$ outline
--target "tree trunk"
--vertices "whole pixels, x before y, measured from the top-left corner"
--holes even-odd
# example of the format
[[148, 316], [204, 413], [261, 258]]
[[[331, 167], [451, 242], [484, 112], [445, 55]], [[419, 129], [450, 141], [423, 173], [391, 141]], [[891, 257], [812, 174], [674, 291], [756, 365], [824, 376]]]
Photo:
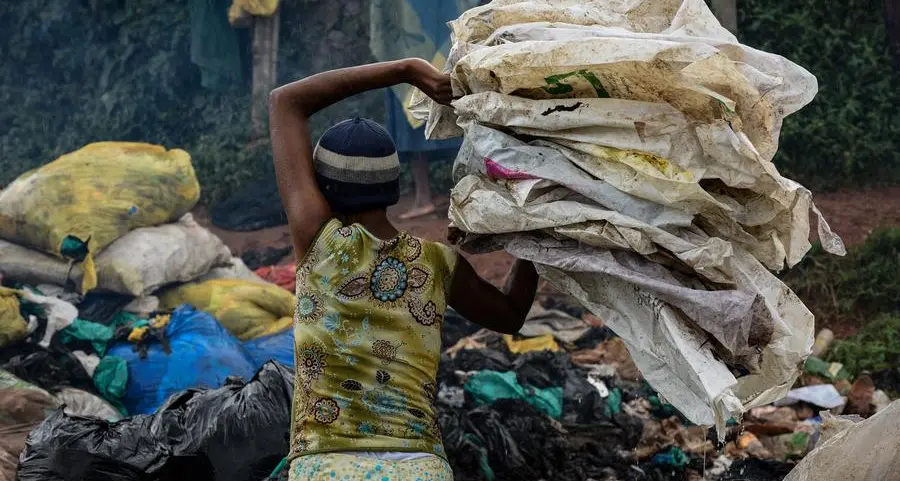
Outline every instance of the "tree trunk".
[[889, 48], [893, 57], [895, 69], [900, 73], [900, 0], [884, 0], [884, 12]]
[[252, 140], [257, 140], [268, 136], [268, 95], [277, 85], [277, 64], [279, 37], [280, 11], [276, 11], [271, 17], [258, 16], [254, 17], [252, 50], [253, 62], [252, 88], [251, 125]]
[[737, 8], [736, 4], [737, 0], [711, 0], [711, 7], [714, 13], [722, 25], [732, 33], [737, 36]]

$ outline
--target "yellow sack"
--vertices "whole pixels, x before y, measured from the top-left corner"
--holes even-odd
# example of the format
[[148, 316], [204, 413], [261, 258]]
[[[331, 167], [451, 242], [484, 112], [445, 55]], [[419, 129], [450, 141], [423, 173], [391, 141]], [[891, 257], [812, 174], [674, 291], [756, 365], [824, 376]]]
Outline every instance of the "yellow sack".
[[262, 282], [237, 279], [213, 279], [201, 283], [187, 284], [168, 290], [160, 295], [160, 309], [167, 310], [174, 309], [183, 304], [188, 304], [215, 317], [224, 327], [241, 340], [248, 340], [278, 333], [292, 326], [295, 296], [277, 285]]
[[549, 351], [556, 352], [561, 349], [552, 335], [548, 334], [540, 337], [517, 340], [512, 335], [504, 335], [504, 341], [511, 352], [517, 354], [521, 354], [538, 351]]
[[0, 238], [81, 263], [84, 273], [81, 289], [83, 294], [97, 286], [94, 256], [109, 244], [136, 228], [155, 226], [175, 221], [191, 210], [199, 200], [200, 188], [188, 153], [180, 149], [167, 150], [161, 146], [139, 143], [102, 142], [91, 144], [21, 176], [0, 193]]
[[20, 304], [17, 291], [11, 289], [0, 287], [0, 348], [23, 339], [28, 336], [28, 322], [21, 316], [20, 309]]
[[271, 16], [277, 11], [279, 4], [279, 0], [234, 0], [228, 12], [229, 21], [232, 26], [241, 27], [249, 26], [247, 23], [251, 16]]

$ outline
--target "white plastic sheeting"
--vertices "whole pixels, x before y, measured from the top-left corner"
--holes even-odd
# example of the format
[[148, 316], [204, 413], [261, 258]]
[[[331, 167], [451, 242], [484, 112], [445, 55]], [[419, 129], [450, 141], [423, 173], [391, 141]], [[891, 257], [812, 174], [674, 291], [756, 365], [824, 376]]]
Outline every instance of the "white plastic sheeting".
[[870, 418], [854, 424], [851, 420], [840, 423], [833, 419], [826, 418], [826, 424], [842, 424], [846, 426], [843, 430], [821, 443], [788, 474], [784, 481], [884, 481], [900, 479], [900, 401], [893, 403]]
[[450, 70], [455, 93], [462, 97], [449, 108], [420, 99], [414, 113], [428, 122], [427, 133], [432, 139], [466, 134], [453, 172], [458, 183], [452, 194], [450, 216], [453, 226], [467, 234], [463, 247], [474, 252], [501, 249], [536, 263], [540, 274], [554, 286], [573, 295], [622, 337], [652, 387], [695, 423], [723, 427], [729, 417], [782, 398], [794, 382], [813, 344], [813, 316], [793, 293], [770, 272], [797, 264], [810, 249], [810, 212], [817, 216], [818, 234], [826, 251], [844, 255], [844, 246], [813, 205], [810, 191], [779, 174], [773, 162], [783, 119], [812, 100], [817, 90], [816, 77], [786, 59], [739, 44], [717, 21], [702, 0], [499, 0], [469, 11], [454, 22]]
[[[197, 223], [190, 214], [186, 214], [176, 223], [133, 230], [103, 249], [96, 258], [98, 289], [138, 297], [145, 296], [168, 284], [187, 282], [207, 273], [215, 267], [229, 264], [232, 258], [230, 250], [217, 236]], [[80, 266], [74, 266], [71, 270], [65, 261], [0, 239], [0, 272], [20, 281], [37, 284], [44, 283], [64, 286], [70, 281], [80, 286], [82, 274]]]

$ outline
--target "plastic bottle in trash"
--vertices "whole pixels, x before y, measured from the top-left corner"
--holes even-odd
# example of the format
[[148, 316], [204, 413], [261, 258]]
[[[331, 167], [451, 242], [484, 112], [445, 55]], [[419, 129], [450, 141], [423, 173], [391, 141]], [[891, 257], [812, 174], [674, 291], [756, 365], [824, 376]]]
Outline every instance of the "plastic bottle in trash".
[[834, 334], [831, 330], [826, 328], [821, 330], [816, 337], [812, 350], [812, 355], [816, 357], [822, 358], [825, 354], [834, 338]]

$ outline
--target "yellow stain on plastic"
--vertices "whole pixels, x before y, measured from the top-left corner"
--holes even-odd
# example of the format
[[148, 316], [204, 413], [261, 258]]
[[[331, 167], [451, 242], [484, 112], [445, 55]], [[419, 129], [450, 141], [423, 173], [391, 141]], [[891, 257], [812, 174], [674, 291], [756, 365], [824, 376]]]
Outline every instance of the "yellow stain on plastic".
[[140, 327], [132, 329], [128, 336], [128, 341], [133, 343], [137, 343], [143, 340], [146, 336], [149, 331], [149, 327], [145, 326], [144, 327]]
[[539, 351], [549, 351], [556, 352], [561, 349], [552, 335], [548, 334], [543, 336], [521, 340], [516, 340], [512, 335], [504, 335], [504, 341], [511, 352], [518, 354]]
[[20, 312], [19, 291], [7, 288], [0, 287], [0, 348], [23, 339], [28, 336], [28, 323], [22, 316]]
[[188, 304], [215, 317], [220, 324], [241, 340], [249, 340], [278, 333], [292, 326], [295, 296], [277, 285], [253, 281], [234, 279], [215, 279], [200, 283], [183, 285], [164, 292], [159, 296], [161, 309], [167, 310], [174, 309], [183, 304]]
[[98, 283], [98, 277], [93, 257], [93, 253], [88, 253], [88, 254], [82, 263], [82, 269], [84, 273], [82, 280], [81, 292], [86, 293], [94, 289]]
[[193, 208], [199, 199], [200, 187], [188, 153], [179, 149], [168, 150], [161, 146], [142, 143], [116, 142], [100, 142], [91, 144], [21, 176], [0, 193], [0, 238], [61, 257], [63, 241], [69, 236], [88, 241], [88, 256], [83, 262], [84, 276], [82, 294], [97, 286], [97, 275], [92, 256], [131, 230], [174, 222]]
[[599, 159], [621, 163], [626, 165], [642, 173], [660, 178], [690, 183], [694, 182], [694, 175], [689, 171], [681, 168], [664, 158], [650, 153], [619, 149], [596, 145], [591, 145], [591, 154]]

